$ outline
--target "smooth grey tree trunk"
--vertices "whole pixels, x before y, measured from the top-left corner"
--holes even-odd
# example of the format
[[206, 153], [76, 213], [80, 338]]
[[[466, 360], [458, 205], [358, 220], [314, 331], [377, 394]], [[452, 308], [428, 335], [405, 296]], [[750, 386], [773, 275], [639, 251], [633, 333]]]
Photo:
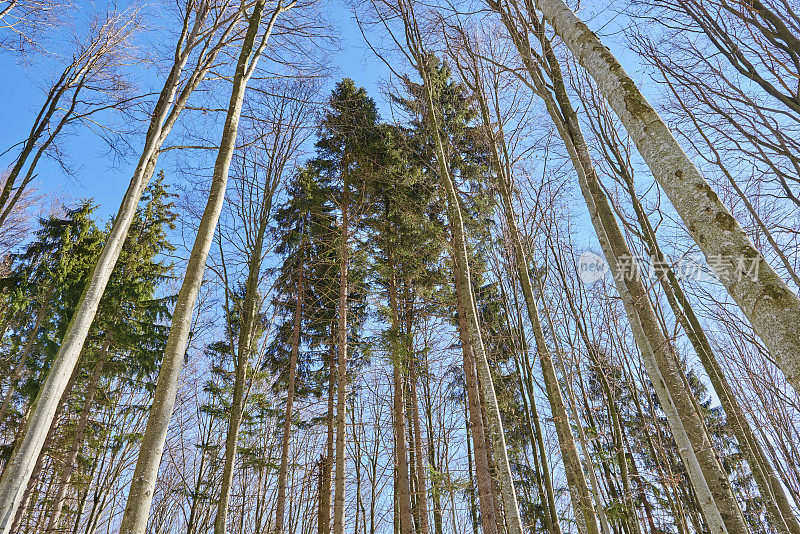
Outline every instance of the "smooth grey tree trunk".
[[255, 341], [254, 334], [257, 310], [258, 286], [261, 270], [261, 258], [265, 233], [267, 228], [267, 214], [263, 210], [253, 248], [250, 252], [248, 275], [245, 285], [245, 293], [242, 309], [237, 351], [234, 355], [235, 363], [234, 391], [225, 443], [225, 459], [222, 477], [222, 485], [218, 501], [214, 527], [215, 534], [225, 534], [229, 501], [234, 475], [240, 427], [247, 400], [246, 384], [248, 368]]
[[229, 105], [214, 169], [208, 200], [202, 216], [183, 282], [176, 301], [172, 322], [151, 408], [120, 529], [120, 534], [145, 534], [158, 472], [178, 389], [178, 381], [188, 342], [191, 319], [205, 269], [206, 262], [224, 201], [230, 164], [234, 149], [246, 88], [279, 14], [293, 7], [293, 3], [284, 8], [280, 3], [276, 7], [259, 45], [255, 44], [266, 0], [258, 0], [254, 6], [237, 62]]
[[493, 452], [497, 466], [497, 472], [509, 534], [522, 534], [523, 529], [514, 487], [502, 423], [490, 369], [483, 343], [470, 277], [464, 227], [458, 197], [450, 172], [438, 127], [427, 63], [427, 57], [421, 47], [422, 42], [416, 31], [415, 23], [413, 27], [407, 29], [412, 35], [416, 35], [415, 42], [408, 44], [416, 50], [414, 55], [418, 70], [423, 82], [427, 108], [426, 112], [434, 142], [439, 174], [448, 200], [450, 224], [455, 239], [456, 269], [463, 288], [464, 304], [470, 332], [477, 371], [485, 403], [485, 412], [488, 419]]
[[210, 69], [234, 27], [233, 22], [223, 34], [216, 46], [212, 46], [178, 93], [182, 74], [196, 42], [204, 19], [197, 19], [191, 25], [188, 10], [181, 35], [176, 47], [175, 60], [157, 101], [145, 140], [145, 145], [128, 188], [124, 196], [108, 237], [71, 319], [58, 351], [30, 411], [22, 438], [18, 442], [0, 480], [0, 534], [9, 534], [16, 512], [41, 451], [60, 399], [75, 368], [101, 299], [120, 254], [142, 195], [154, 172], [160, 148], [186, 105], [188, 98]]
[[[510, 179], [506, 172], [495, 135], [491, 128], [493, 124], [481, 83], [479, 69], [472, 55], [474, 83], [473, 91], [477, 97], [484, 125], [486, 127], [501, 196], [501, 202], [513, 249], [517, 273], [524, 298], [527, 312], [534, 336], [537, 354], [540, 360], [544, 382], [551, 408], [567, 479], [567, 483], [573, 502], [578, 508], [574, 511], [579, 530], [591, 534], [600, 534], [597, 517], [592, 500], [591, 493], [576, 447], [570, 424], [570, 420], [559, 384], [552, 356], [547, 346], [543, 331], [530, 277], [527, 255], [522, 245], [511, 200]], [[603, 520], [604, 531], [608, 532], [605, 520]]]
[[722, 282], [764, 343], [791, 385], [800, 392], [800, 299], [779, 276], [762, 256], [675, 139], [667, 126], [611, 52], [562, 0], [534, 0], [544, 17], [597, 84], [600, 91], [622, 122], [654, 177], [663, 189], [699, 247], [713, 265]]

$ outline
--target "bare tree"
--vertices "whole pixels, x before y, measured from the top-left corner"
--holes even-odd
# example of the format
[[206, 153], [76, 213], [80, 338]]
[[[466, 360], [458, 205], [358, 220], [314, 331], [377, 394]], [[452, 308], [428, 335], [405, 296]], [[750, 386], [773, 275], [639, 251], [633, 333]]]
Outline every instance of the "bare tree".
[[[243, 254], [248, 273], [244, 283], [245, 297], [236, 306], [236, 310], [228, 310], [228, 321], [236, 321], [238, 325], [238, 348], [234, 353], [235, 371], [234, 395], [227, 437], [222, 492], [219, 500], [216, 525], [225, 521], [219, 518], [227, 513], [227, 504], [233, 479], [239, 428], [247, 400], [247, 368], [259, 366], [253, 359], [256, 344], [260, 335], [258, 322], [263, 313], [264, 292], [261, 288], [264, 258], [268, 248], [268, 232], [276, 196], [285, 182], [287, 173], [294, 172], [294, 163], [301, 147], [308, 136], [312, 83], [291, 80], [265, 87], [264, 98], [257, 101], [259, 105], [251, 106], [253, 118], [246, 138], [255, 136], [256, 140], [248, 147], [241, 150], [235, 178], [235, 196], [231, 200], [234, 222], [234, 230], [227, 239], [242, 241], [231, 244]], [[285, 423], [283, 449], [278, 486], [276, 530], [282, 531], [283, 511], [281, 492], [285, 492], [289, 446], [289, 427], [294, 396], [294, 382], [290, 377], [287, 405], [288, 416]], [[233, 295], [236, 285], [229, 278], [224, 258], [220, 258], [222, 265], [221, 271], [226, 293]], [[297, 354], [293, 351], [293, 364], [296, 373]]]
[[[109, 279], [118, 259], [142, 195], [154, 172], [160, 149], [187, 104], [189, 97], [215, 64], [217, 56], [235, 33], [240, 15], [239, 8], [232, 9], [227, 2], [217, 5], [189, 0], [185, 5], [180, 33], [176, 44], [173, 63], [155, 106], [145, 140], [143, 151], [101, 254], [70, 321], [58, 352], [34, 403], [24, 431], [0, 479], [0, 532], [8, 534], [19, 503], [40, 452], [60, 399], [74, 370]], [[195, 59], [191, 71], [184, 80], [184, 72], [191, 59]]]
[[[682, 149], [666, 125], [613, 55], [562, 0], [540, 0], [535, 2], [545, 19], [562, 39], [578, 61], [594, 79], [601, 93], [621, 120], [655, 178], [662, 187], [698, 245], [707, 257], [722, 257], [718, 270], [723, 283], [731, 296], [735, 300], [790, 382], [796, 389], [800, 389], [800, 338], [795, 334], [800, 320], [800, 299], [786, 284], [763, 257]], [[758, 268], [759, 276], [754, 280], [746, 274], [754, 266]]]
[[[503, 117], [496, 115], [500, 112], [496, 81], [493, 94], [487, 95], [485, 70], [479, 62], [475, 45], [468, 37], [463, 28], [457, 28], [458, 34], [464, 58], [456, 58], [462, 77], [476, 96], [480, 107], [484, 131], [491, 149], [504, 214], [512, 244], [516, 267], [516, 274], [520, 282], [530, 323], [533, 330], [537, 350], [559, 440], [569, 488], [576, 509], [575, 513], [580, 532], [599, 533], [597, 516], [588, 483], [578, 454], [570, 424], [570, 420], [558, 380], [552, 355], [546, 344], [529, 272], [529, 263], [518, 229], [511, 198], [511, 189], [514, 183], [503, 128]], [[604, 532], [608, 533], [607, 521], [601, 511], [601, 523], [604, 527]], [[495, 105], [490, 108], [490, 101]]]
[[71, 0], [1, 0], [0, 5], [0, 48], [16, 52], [24, 52], [30, 49], [40, 48], [39, 40], [45, 30], [54, 28], [61, 23], [72, 4]]
[[132, 93], [132, 84], [121, 71], [122, 67], [135, 59], [131, 53], [131, 41], [141, 29], [141, 23], [137, 12], [131, 10], [122, 12], [107, 12], [101, 15], [94, 15], [90, 21], [86, 39], [73, 43], [75, 51], [48, 91], [26, 139], [6, 150], [5, 154], [15, 150], [19, 151], [12, 163], [0, 190], [0, 232], [8, 217], [36, 175], [35, 170], [42, 156], [52, 154], [58, 157], [57, 142], [71, 126], [92, 121], [92, 115], [111, 109], [124, 109], [137, 99]]
[[[188, 341], [192, 316], [205, 269], [205, 265], [223, 205], [230, 166], [235, 146], [241, 112], [248, 83], [267, 44], [276, 20], [280, 15], [294, 7], [294, 2], [284, 5], [279, 1], [271, 10], [266, 28], [261, 29], [266, 0], [257, 0], [250, 14], [242, 13], [247, 22], [247, 28], [239, 54], [233, 79], [233, 85], [208, 199], [200, 224], [181, 288], [177, 298], [170, 331], [149, 417], [120, 529], [121, 534], [143, 534], [147, 526], [150, 507], [167, 432], [177, 393], [178, 379]], [[224, 504], [215, 521], [215, 532], [224, 533], [227, 511]], [[247, 6], [243, 2], [239, 7], [243, 12]], [[251, 343], [248, 335], [245, 344]]]

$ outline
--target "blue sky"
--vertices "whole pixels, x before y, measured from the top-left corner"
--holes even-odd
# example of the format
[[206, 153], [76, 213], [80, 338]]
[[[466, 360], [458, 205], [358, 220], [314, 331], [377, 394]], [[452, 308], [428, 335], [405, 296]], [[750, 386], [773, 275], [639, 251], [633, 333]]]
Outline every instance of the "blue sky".
[[[98, 216], [104, 220], [115, 214], [136, 162], [136, 155], [145, 134], [139, 133], [129, 139], [134, 146], [128, 159], [122, 160], [113, 157], [105, 143], [90, 131], [84, 129], [62, 139], [62, 148], [74, 173], [68, 174], [55, 162], [45, 159], [38, 164], [36, 185], [41, 193], [59, 204], [74, 205], [79, 199], [92, 198], [99, 204]], [[25, 138], [42, 103], [48, 82], [56, 73], [54, 66], [58, 61], [37, 58], [37, 64], [20, 65], [15, 57], [8, 53], [0, 53], [0, 75], [5, 82], [0, 87], [0, 117], [4, 117], [0, 132], [0, 152]], [[389, 77], [388, 69], [370, 50], [354, 20], [347, 0], [330, 0], [324, 8], [335, 27], [335, 33], [339, 40], [338, 50], [332, 53], [332, 72], [325, 93], [342, 77], [350, 77], [359, 85], [363, 86], [376, 101], [385, 119], [390, 119], [388, 107], [379, 90], [380, 83]], [[609, 37], [619, 25], [608, 6], [600, 8], [600, 16], [593, 16], [584, 8], [580, 14], [588, 19], [593, 28], [599, 29]], [[207, 158], [209, 153], [197, 154], [169, 152], [160, 159], [158, 167], [167, 169], [168, 177], [178, 161], [196, 158]], [[163, 78], [151, 70], [141, 71], [142, 84], [159, 91]], [[0, 158], [0, 168], [6, 168], [18, 151], [12, 150]], [[618, 43], [611, 45], [625, 63], [631, 58]], [[585, 246], [597, 248], [596, 240], [591, 232], [586, 232]], [[168, 47], [172, 44], [165, 38], [160, 40], [159, 46]]]
[[[43, 195], [60, 199], [60, 203], [72, 204], [79, 199], [91, 197], [99, 204], [99, 215], [104, 218], [112, 216], [116, 211], [136, 162], [134, 157], [120, 162], [110, 155], [107, 145], [92, 132], [83, 130], [64, 138], [61, 145], [68, 156], [68, 162], [73, 171], [72, 175], [66, 173], [55, 161], [44, 159], [38, 164], [36, 186]], [[7, 52], [0, 52], [0, 116], [0, 152], [25, 139], [44, 100], [47, 84], [54, 74], [56, 61], [38, 58], [35, 64], [22, 65], [15, 56]], [[330, 11], [342, 14], [336, 22], [340, 50], [334, 53], [332, 74], [329, 86], [345, 76], [353, 79], [380, 103], [379, 82], [386, 73], [385, 66], [370, 53], [347, 7], [338, 1]], [[13, 149], [0, 157], [0, 168], [6, 168], [17, 154], [17, 150]], [[154, 87], [159, 86], [162, 81], [149, 72], [147, 82]], [[135, 143], [141, 143], [144, 133], [131, 139]]]

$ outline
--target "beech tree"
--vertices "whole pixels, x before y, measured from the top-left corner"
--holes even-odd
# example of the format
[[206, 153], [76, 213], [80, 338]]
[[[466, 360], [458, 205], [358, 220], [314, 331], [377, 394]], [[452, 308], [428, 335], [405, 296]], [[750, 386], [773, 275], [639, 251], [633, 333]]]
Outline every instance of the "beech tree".
[[[618, 7], [583, 2], [580, 13], [606, 32], [600, 39], [560, 0], [487, 0], [479, 4], [371, 0], [346, 6], [333, 3], [199, 0], [132, 7], [128, 13], [97, 3], [98, 25], [80, 30], [78, 4], [0, 0], [2, 64], [71, 63], [43, 106], [30, 86], [46, 78], [13, 73], [0, 92], [40, 113], [32, 131], [5, 154], [10, 167], [0, 185], [0, 435], [0, 524], [4, 533], [147, 533], [448, 534], [596, 533], [601, 534], [798, 534], [800, 403], [795, 383], [798, 244], [796, 143], [797, 19], [794, 7], [778, 1], [634, 0]], [[139, 156], [120, 207], [112, 217], [107, 193], [83, 202], [59, 178], [113, 181], [131, 149]], [[66, 149], [100, 131], [115, 132], [112, 156]], [[49, 55], [87, 37], [105, 52], [64, 60]], [[634, 84], [619, 62], [647, 73]], [[66, 157], [77, 166], [59, 169], [48, 156]]]
[[[20, 441], [0, 479], [0, 519], [1, 531], [5, 534], [9, 531], [20, 500], [22, 488], [28, 481], [55, 413], [56, 406], [66, 387], [69, 377], [73, 373], [98, 307], [129, 230], [139, 201], [154, 172], [160, 148], [187, 104], [189, 97], [213, 66], [219, 53], [227, 43], [238, 24], [239, 10], [231, 11], [227, 5], [216, 6], [198, 5], [191, 0], [186, 6], [180, 35], [175, 48], [174, 61], [154, 109], [146, 137], [145, 145], [129, 187], [123, 199], [111, 230], [62, 340], [61, 346], [49, 371], [26, 427], [24, 438]], [[193, 57], [196, 62], [192, 71], [186, 79], [181, 78], [195, 50], [201, 51]]]

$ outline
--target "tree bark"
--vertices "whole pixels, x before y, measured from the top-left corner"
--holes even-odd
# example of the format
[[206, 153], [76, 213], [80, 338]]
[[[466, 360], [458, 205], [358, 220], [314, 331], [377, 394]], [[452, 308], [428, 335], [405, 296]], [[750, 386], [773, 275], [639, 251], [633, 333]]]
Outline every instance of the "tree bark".
[[268, 26], [259, 45], [255, 47], [256, 36], [260, 27], [265, 0], [258, 0], [248, 21], [247, 31], [238, 57], [226, 119], [215, 164], [210, 192], [188, 263], [186, 274], [177, 298], [164, 356], [150, 412], [120, 529], [120, 534], [144, 534], [146, 527], [162, 454], [177, 393], [178, 381], [189, 338], [191, 319], [205, 269], [206, 262], [224, 201], [230, 163], [233, 154], [246, 87], [269, 36], [277, 16], [294, 5], [284, 7], [279, 3], [273, 12]]
[[[554, 97], [544, 83], [539, 70], [530, 61], [529, 45], [515, 29], [507, 14], [500, 11], [505, 24], [525, 62], [537, 93], [544, 101], [547, 109], [564, 143], [578, 175], [579, 184], [606, 259], [611, 267], [636, 340], [653, 385], [671, 428], [707, 521], [713, 533], [749, 531], [734, 497], [727, 477], [717, 459], [691, 394], [686, 387], [671, 346], [665, 337], [640, 278], [619, 272], [617, 259], [632, 257], [595, 173], [576, 115], [568, 97], [558, 61], [547, 38], [539, 30], [539, 38], [544, 49], [544, 62], [553, 85]], [[493, 9], [499, 10], [497, 3], [492, 5]]]
[[261, 203], [253, 245], [249, 253], [248, 274], [245, 284], [245, 296], [242, 304], [241, 321], [238, 342], [238, 349], [234, 355], [235, 368], [234, 395], [230, 411], [231, 415], [226, 438], [225, 461], [223, 472], [222, 487], [218, 503], [215, 521], [215, 534], [226, 534], [227, 511], [233, 479], [239, 432], [246, 403], [247, 394], [246, 389], [247, 371], [256, 339], [256, 320], [260, 306], [258, 292], [258, 286], [261, 275], [262, 254], [265, 235], [268, 229], [270, 209], [273, 192], [266, 188]]
[[298, 277], [298, 282], [293, 324], [292, 345], [289, 364], [289, 376], [287, 386], [287, 396], [282, 441], [282, 449], [277, 492], [275, 534], [284, 534], [284, 516], [288, 468], [289, 449], [291, 433], [291, 423], [293, 415], [293, 410], [297, 365], [299, 353], [300, 335], [304, 297], [304, 281], [302, 271]]
[[[465, 385], [468, 407], [468, 428], [472, 438], [475, 463], [475, 476], [477, 480], [478, 499], [481, 512], [481, 522], [484, 534], [498, 534], [498, 519], [495, 514], [494, 496], [486, 448], [486, 439], [472, 353], [472, 343], [469, 334], [464, 305], [464, 299], [462, 286], [460, 278], [456, 277], [455, 286], [459, 332], [462, 348]], [[454, 262], [459, 261], [454, 257]]]
[[[715, 270], [723, 283], [794, 388], [800, 392], [800, 337], [796, 334], [800, 326], [800, 299], [769, 265], [682, 149], [666, 125], [610, 51], [562, 0], [534, 0], [544, 17], [567, 46], [577, 60], [595, 80], [601, 92], [622, 122], [653, 175], [663, 189], [706, 258], [714, 261]], [[747, 271], [752, 268], [757, 269], [757, 276], [751, 278]]]
[[[120, 254], [124, 242], [133, 220], [140, 199], [154, 171], [160, 148], [187, 102], [190, 95], [213, 65], [222, 45], [212, 47], [205, 59], [192, 74], [178, 95], [178, 90], [182, 74], [197, 38], [202, 19], [197, 20], [190, 26], [190, 10], [187, 10], [182, 33], [176, 48], [176, 58], [156, 104], [146, 137], [144, 148], [109, 234], [64, 335], [62, 343], [33, 405], [23, 436], [7, 464], [0, 482], [0, 534], [8, 534], [15, 514], [55, 414], [57, 405], [75, 368], [101, 299]], [[219, 41], [224, 43], [235, 25], [231, 24]]]
[[349, 280], [349, 185], [348, 176], [343, 176], [343, 182], [342, 217], [339, 250], [339, 279], [338, 320], [337, 395], [336, 428], [336, 454], [334, 483], [335, 492], [333, 528], [333, 534], [344, 534], [345, 508], [345, 492], [346, 432], [345, 426], [348, 346], [348, 329], [347, 316], [348, 312]]
[[416, 472], [418, 488], [417, 503], [419, 518], [420, 519], [419, 530], [422, 534], [429, 534], [429, 527], [427, 493], [426, 466], [425, 464], [427, 455], [423, 451], [423, 444], [422, 440], [417, 389], [417, 372], [416, 370], [417, 362], [413, 361], [409, 376], [409, 385], [411, 393], [410, 397], [412, 424], [414, 436], [416, 467]]
[[[400, 534], [412, 534], [414, 530], [410, 489], [409, 470], [405, 416], [405, 379], [403, 369], [406, 359], [404, 355], [404, 348], [401, 344], [401, 328], [399, 316], [396, 278], [392, 272], [388, 288], [392, 327], [390, 337], [392, 347], [393, 389], [393, 414], [396, 466], [396, 490], [395, 501], [397, 506]], [[391, 247], [387, 253], [391, 263]]]
[[523, 529], [515, 492], [502, 423], [490, 369], [483, 344], [477, 310], [474, 300], [470, 276], [464, 226], [458, 196], [451, 175], [443, 143], [438, 126], [427, 62], [428, 57], [422, 46], [422, 40], [417, 28], [413, 12], [408, 6], [408, 11], [404, 12], [408, 44], [412, 51], [418, 72], [423, 81], [423, 88], [426, 105], [425, 111], [432, 134], [439, 175], [448, 202], [448, 218], [455, 242], [456, 270], [456, 277], [460, 278], [464, 297], [464, 304], [480, 385], [487, 405], [485, 409], [489, 423], [493, 455], [497, 463], [497, 471], [509, 534], [522, 534]]
[[[617, 282], [617, 286], [650, 377], [671, 428], [706, 519], [712, 532], [747, 533], [748, 529], [734, 497], [727, 477], [718, 461], [690, 392], [686, 387], [671, 345], [665, 337], [638, 273], [619, 272], [618, 259], [633, 257], [615, 220], [607, 199], [599, 184], [571, 109], [567, 109], [566, 115], [573, 118], [566, 121], [568, 139], [577, 158], [579, 181], [605, 255]], [[568, 106], [562, 91], [561, 108]]]

